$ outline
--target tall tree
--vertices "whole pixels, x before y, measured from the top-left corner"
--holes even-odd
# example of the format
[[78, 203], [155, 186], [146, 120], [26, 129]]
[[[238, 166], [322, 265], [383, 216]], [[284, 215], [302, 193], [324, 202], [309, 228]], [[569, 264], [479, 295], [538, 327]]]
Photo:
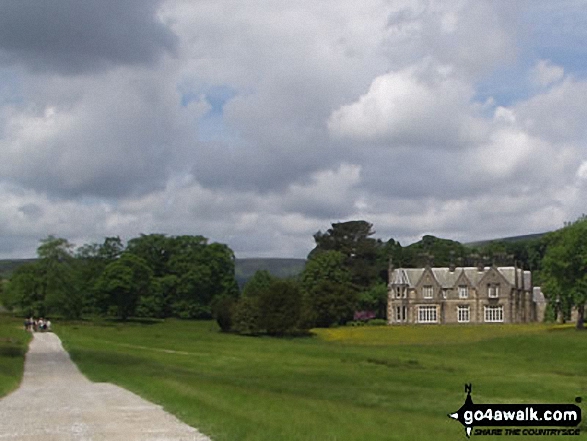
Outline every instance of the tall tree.
[[3, 303], [10, 309], [15, 309], [27, 316], [45, 316], [47, 312], [45, 301], [45, 291], [40, 266], [36, 263], [28, 263], [18, 267], [15, 271], [6, 286]]
[[73, 245], [66, 239], [56, 237], [51, 235], [41, 241], [41, 245], [38, 247], [37, 252], [39, 258], [38, 263], [43, 283], [44, 297], [45, 305], [48, 313], [60, 313], [69, 318], [78, 318], [81, 316], [83, 307], [83, 300], [80, 292], [76, 288], [74, 281], [73, 262]]
[[151, 234], [147, 235], [141, 234], [140, 237], [134, 238], [128, 241], [127, 247], [126, 251], [139, 257], [151, 268], [154, 277], [160, 277], [168, 274], [168, 262], [172, 254], [172, 245], [173, 239], [161, 234]]
[[135, 314], [136, 309], [142, 296], [148, 296], [151, 283], [152, 272], [144, 260], [137, 256], [130, 253], [123, 253], [119, 258], [107, 265], [97, 284], [98, 290], [106, 295], [107, 304], [114, 313], [119, 317], [124, 320]]
[[259, 310], [261, 311], [260, 323], [260, 327], [266, 331], [268, 335], [282, 335], [299, 330], [302, 319], [303, 305], [302, 306], [303, 299], [301, 290], [297, 282], [293, 280], [274, 279], [268, 288], [264, 290], [259, 294], [258, 301]]
[[77, 290], [83, 299], [83, 309], [84, 313], [94, 314], [103, 312], [104, 306], [100, 307], [100, 301], [101, 293], [97, 291], [96, 286], [97, 282], [107, 265], [111, 263], [119, 257], [124, 250], [122, 242], [118, 236], [114, 237], [106, 237], [102, 244], [93, 243], [89, 244], [85, 244], [76, 250], [74, 262], [74, 269], [75, 285]]
[[245, 297], [257, 297], [264, 291], [269, 288], [271, 284], [275, 278], [266, 270], [257, 270], [252, 277], [248, 280], [243, 289], [242, 296]]
[[327, 251], [318, 254], [309, 259], [301, 276], [301, 283], [307, 294], [307, 301], [315, 317], [315, 324], [320, 327], [326, 327], [336, 324], [342, 324], [351, 319], [357, 305], [357, 293], [352, 283], [351, 275], [345, 267], [345, 256], [337, 251]]
[[569, 224], [562, 229], [550, 234], [546, 253], [542, 263], [541, 277], [544, 284], [546, 294], [551, 302], [560, 302], [564, 305], [577, 307], [578, 316], [576, 324], [577, 329], [584, 329], [584, 323], [585, 305], [587, 301], [587, 219], [582, 218], [574, 223]]
[[379, 240], [369, 237], [376, 233], [372, 230], [373, 225], [363, 220], [358, 220], [332, 224], [332, 228], [328, 229], [326, 233], [318, 232], [314, 235], [316, 246], [309, 254], [309, 259], [322, 253], [330, 251], [340, 252], [344, 257], [343, 265], [350, 271], [352, 282], [359, 287], [368, 287], [377, 281], [379, 270], [377, 263], [379, 248], [383, 245]]

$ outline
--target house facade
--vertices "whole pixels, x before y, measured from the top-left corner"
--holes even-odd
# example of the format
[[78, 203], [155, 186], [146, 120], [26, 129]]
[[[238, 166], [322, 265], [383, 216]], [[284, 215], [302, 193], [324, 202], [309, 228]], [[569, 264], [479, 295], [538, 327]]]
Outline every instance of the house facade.
[[453, 323], [457, 324], [478, 323], [523, 323], [543, 320], [545, 304], [541, 291], [532, 287], [531, 272], [514, 266], [508, 267], [485, 266], [473, 267], [458, 267], [395, 268], [390, 263], [389, 272], [387, 319], [389, 325], [414, 324], [442, 324]]

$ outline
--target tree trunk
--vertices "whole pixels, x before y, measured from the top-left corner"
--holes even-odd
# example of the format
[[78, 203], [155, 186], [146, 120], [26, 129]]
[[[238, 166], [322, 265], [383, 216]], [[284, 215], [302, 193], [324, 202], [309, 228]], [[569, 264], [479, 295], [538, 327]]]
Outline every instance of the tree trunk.
[[576, 327], [579, 331], [585, 329], [584, 326], [584, 322], [585, 304], [582, 304], [577, 306], [577, 320]]

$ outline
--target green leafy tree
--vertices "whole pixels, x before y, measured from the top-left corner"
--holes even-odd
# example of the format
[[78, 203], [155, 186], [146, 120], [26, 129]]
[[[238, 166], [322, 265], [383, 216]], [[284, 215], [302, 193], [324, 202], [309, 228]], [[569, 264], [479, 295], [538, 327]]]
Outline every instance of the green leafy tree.
[[549, 242], [543, 262], [541, 276], [544, 283], [545, 292], [551, 302], [560, 302], [562, 307], [573, 306], [577, 308], [578, 316], [576, 325], [577, 329], [584, 329], [584, 322], [585, 304], [587, 300], [587, 219], [583, 218], [549, 235]]
[[234, 310], [232, 318], [232, 329], [241, 334], [255, 335], [261, 333], [261, 311], [259, 305], [259, 297], [241, 297], [234, 307]]
[[307, 262], [301, 277], [302, 286], [306, 292], [308, 304], [315, 317], [316, 327], [327, 327], [337, 323], [342, 324], [351, 319], [357, 306], [357, 293], [353, 286], [350, 273], [345, 267], [345, 256], [337, 251], [328, 251], [316, 255]]
[[358, 310], [365, 311], [375, 311], [377, 318], [386, 319], [388, 294], [387, 285], [383, 283], [376, 284], [369, 289], [358, 294]]
[[6, 294], [6, 290], [5, 285], [7, 282], [4, 278], [0, 276], [0, 304], [9, 310], [13, 310], [13, 306], [9, 306], [9, 302], [7, 301]]
[[260, 292], [258, 298], [258, 304], [260, 311], [260, 328], [264, 329], [269, 335], [283, 335], [298, 331], [302, 322], [302, 315], [303, 309], [302, 305], [303, 299], [301, 290], [299, 285], [295, 280], [281, 279], [276, 279], [265, 289]]
[[377, 251], [377, 268], [379, 277], [375, 284], [383, 283], [388, 284], [388, 269], [390, 260], [397, 266], [404, 266], [403, 249], [400, 243], [391, 238], [386, 243], [380, 242]]
[[420, 267], [429, 264], [432, 266], [448, 266], [451, 264], [470, 263], [466, 261], [470, 251], [457, 241], [439, 238], [431, 235], [425, 235], [421, 240], [402, 249], [402, 256], [400, 264], [405, 267]]
[[310, 290], [308, 298], [312, 309], [315, 315], [315, 327], [328, 327], [339, 324], [341, 325], [352, 319], [357, 306], [357, 293], [349, 285], [345, 285], [327, 280], [321, 280]]
[[141, 234], [140, 237], [134, 238], [128, 241], [127, 247], [126, 251], [141, 258], [151, 270], [154, 277], [166, 276], [169, 272], [168, 262], [173, 252], [173, 239], [161, 234], [155, 234], [145, 235]]
[[106, 237], [102, 244], [93, 243], [89, 244], [85, 244], [77, 249], [74, 258], [73, 266], [74, 268], [74, 282], [77, 292], [79, 292], [83, 302], [83, 313], [95, 314], [100, 312], [100, 294], [96, 288], [98, 280], [108, 264], [116, 260], [124, 251], [124, 247], [120, 239], [117, 235], [116, 237]]
[[16, 269], [13, 274], [5, 289], [4, 301], [6, 306], [10, 309], [15, 309], [27, 316], [33, 315], [36, 316], [45, 316], [47, 312], [45, 302], [45, 290], [40, 266], [36, 263], [29, 263], [21, 266]]
[[351, 275], [344, 266], [345, 256], [341, 253], [337, 251], [328, 251], [314, 256], [307, 261], [301, 276], [302, 285], [304, 289], [309, 290], [321, 280], [328, 280], [332, 282], [352, 286]]
[[267, 270], [257, 270], [254, 274], [246, 283], [243, 289], [242, 296], [245, 297], [259, 297], [260, 294], [268, 289], [276, 278], [271, 275]]
[[223, 332], [227, 332], [233, 330], [233, 324], [234, 310], [237, 302], [235, 298], [231, 296], [219, 296], [214, 299], [211, 306], [212, 308], [212, 313], [214, 318]]
[[216, 297], [227, 296], [238, 297], [238, 287], [234, 273], [234, 254], [226, 245], [215, 243], [209, 244], [204, 236], [168, 236], [157, 234], [151, 234], [132, 239], [128, 243], [128, 252], [142, 258], [153, 271], [153, 287], [150, 297], [145, 297], [140, 305], [141, 314], [153, 314], [165, 317], [172, 315], [183, 318], [210, 318], [212, 314], [212, 302]]
[[163, 318], [173, 316], [173, 302], [176, 297], [176, 293], [178, 285], [178, 277], [174, 273], [159, 277], [153, 277], [151, 281], [151, 288], [148, 295], [141, 297], [137, 311], [137, 315], [144, 317], [148, 317]]
[[148, 296], [151, 283], [152, 272], [144, 260], [137, 256], [129, 253], [123, 253], [118, 259], [108, 264], [97, 283], [97, 289], [104, 294], [107, 301], [104, 306], [113, 307], [117, 316], [124, 320], [135, 314], [138, 305], [142, 296]]
[[51, 235], [41, 241], [41, 245], [37, 248], [38, 260], [36, 263], [38, 265], [43, 285], [43, 295], [45, 304], [46, 314], [60, 313], [69, 318], [80, 318], [83, 308], [83, 300], [80, 292], [76, 287], [74, 281], [74, 270], [73, 266], [74, 260], [72, 251], [73, 245], [66, 239], [56, 237]]
[[333, 251], [338, 252], [344, 256], [343, 265], [350, 273], [352, 282], [359, 287], [368, 287], [377, 281], [380, 271], [378, 264], [379, 249], [382, 245], [381, 241], [369, 237], [376, 233], [372, 229], [373, 225], [362, 220], [331, 224], [332, 228], [328, 229], [326, 233], [318, 232], [314, 235], [316, 246], [307, 257], [311, 259], [322, 253]]

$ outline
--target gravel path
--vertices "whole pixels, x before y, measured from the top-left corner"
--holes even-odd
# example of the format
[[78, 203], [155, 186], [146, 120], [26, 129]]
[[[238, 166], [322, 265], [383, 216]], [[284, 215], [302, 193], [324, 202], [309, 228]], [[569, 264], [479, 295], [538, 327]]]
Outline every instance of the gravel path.
[[63, 348], [60, 340], [54, 333], [36, 333], [26, 357], [24, 377], [20, 388], [0, 401], [0, 440], [81, 441], [155, 441], [180, 440], [209, 441], [208, 437], [204, 436], [195, 429], [181, 422], [161, 408], [122, 388], [106, 383], [92, 383], [82, 375]]

